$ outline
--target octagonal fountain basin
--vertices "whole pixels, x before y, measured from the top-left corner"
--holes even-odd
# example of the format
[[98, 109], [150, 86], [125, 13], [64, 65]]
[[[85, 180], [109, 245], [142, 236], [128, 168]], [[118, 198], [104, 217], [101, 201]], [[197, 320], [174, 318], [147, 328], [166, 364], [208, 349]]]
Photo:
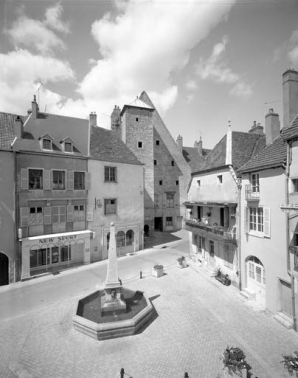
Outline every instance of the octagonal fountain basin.
[[98, 340], [102, 340], [119, 337], [127, 336], [135, 334], [142, 326], [150, 320], [154, 308], [144, 292], [138, 291], [134, 291], [122, 288], [122, 297], [126, 304], [126, 310], [120, 312], [116, 311], [104, 312], [102, 310], [102, 300], [105, 294], [103, 290], [96, 291], [89, 295], [79, 300], [73, 320], [73, 324], [75, 329], [89, 336]]

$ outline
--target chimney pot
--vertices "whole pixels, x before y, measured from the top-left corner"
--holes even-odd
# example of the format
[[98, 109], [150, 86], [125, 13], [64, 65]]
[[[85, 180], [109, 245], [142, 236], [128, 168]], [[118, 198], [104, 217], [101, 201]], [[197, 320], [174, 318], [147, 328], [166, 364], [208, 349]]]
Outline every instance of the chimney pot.
[[266, 145], [271, 144], [276, 138], [280, 133], [280, 127], [279, 114], [275, 113], [273, 109], [269, 109], [269, 113], [265, 116], [265, 125], [266, 141]]
[[89, 116], [89, 123], [90, 127], [95, 126], [97, 126], [97, 117], [96, 112], [91, 112]]
[[17, 139], [22, 139], [23, 133], [24, 132], [23, 123], [22, 119], [21, 119], [18, 115], [14, 121], [14, 132]]
[[289, 69], [282, 74], [283, 85], [283, 127], [287, 127], [291, 126], [291, 123], [294, 119], [298, 113], [298, 72], [293, 69]]

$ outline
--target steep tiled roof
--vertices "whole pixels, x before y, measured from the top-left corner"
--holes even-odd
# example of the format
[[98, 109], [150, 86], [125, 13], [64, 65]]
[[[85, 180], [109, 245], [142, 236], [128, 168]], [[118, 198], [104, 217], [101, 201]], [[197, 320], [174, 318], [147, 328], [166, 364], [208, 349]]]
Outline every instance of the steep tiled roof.
[[199, 167], [203, 164], [205, 156], [212, 150], [204, 149], [203, 150], [203, 156], [199, 154], [198, 149], [199, 148], [193, 147], [183, 147], [182, 153], [186, 161], [190, 167], [192, 171], [198, 170]]
[[[255, 153], [255, 151], [259, 149], [261, 144], [260, 140], [265, 138], [259, 134], [248, 133], [235, 131], [232, 131], [232, 164], [235, 170], [247, 162]], [[196, 169], [196, 171], [203, 171], [222, 167], [226, 165], [226, 156], [227, 138], [226, 134], [217, 144], [206, 157], [203, 164], [199, 165]]]
[[279, 135], [272, 143], [266, 146], [256, 155], [249, 161], [244, 165], [238, 169], [238, 172], [246, 172], [263, 169], [280, 166], [285, 163], [286, 157], [286, 143]]
[[[16, 115], [8, 113], [0, 112], [0, 148], [5, 149], [11, 149], [11, 145], [15, 137], [14, 128], [14, 121], [18, 116]], [[19, 116], [24, 123], [27, 117], [25, 116]]]
[[137, 158], [114, 132], [100, 127], [93, 126], [92, 129], [90, 141], [90, 156], [96, 159], [104, 161], [124, 163], [131, 164], [142, 165]]
[[298, 115], [297, 115], [292, 122], [290, 127], [284, 128], [283, 129], [281, 133], [281, 137], [285, 140], [288, 140], [294, 138], [298, 136]]

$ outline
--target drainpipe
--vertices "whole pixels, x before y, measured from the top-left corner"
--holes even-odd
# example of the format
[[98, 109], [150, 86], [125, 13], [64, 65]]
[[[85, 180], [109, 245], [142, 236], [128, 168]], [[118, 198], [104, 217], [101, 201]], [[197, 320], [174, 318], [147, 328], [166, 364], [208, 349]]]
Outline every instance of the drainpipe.
[[239, 212], [238, 221], [238, 265], [239, 285], [239, 291], [243, 290], [242, 289], [242, 279], [241, 260], [241, 216], [241, 190], [242, 188], [241, 181], [239, 178], [238, 181], [239, 181], [237, 185], [238, 191], [238, 214]]
[[[291, 279], [291, 287], [292, 307], [293, 327], [296, 332], [297, 330], [297, 321], [296, 317], [295, 300], [295, 296], [294, 277], [291, 271], [290, 260], [289, 246], [290, 244], [289, 236], [290, 226], [290, 217], [288, 213], [286, 211], [286, 250], [287, 256], [286, 254], [287, 264], [287, 272]], [[290, 205], [289, 204], [289, 194], [288, 190], [289, 186], [289, 176], [290, 154], [290, 143], [287, 143], [287, 154], [286, 175], [286, 184], [285, 182], [286, 188], [285, 192], [286, 194], [286, 206]]]
[[19, 235], [18, 231], [20, 223], [19, 197], [19, 193], [18, 188], [19, 188], [17, 162], [17, 152], [13, 151], [14, 161], [14, 176], [15, 180], [14, 197], [14, 221], [15, 225], [14, 230], [16, 245], [15, 265], [17, 261], [18, 262], [17, 267], [17, 269], [15, 269], [15, 275], [14, 280], [15, 282], [20, 281], [21, 281], [22, 261], [22, 243], [20, 239], [19, 240]]

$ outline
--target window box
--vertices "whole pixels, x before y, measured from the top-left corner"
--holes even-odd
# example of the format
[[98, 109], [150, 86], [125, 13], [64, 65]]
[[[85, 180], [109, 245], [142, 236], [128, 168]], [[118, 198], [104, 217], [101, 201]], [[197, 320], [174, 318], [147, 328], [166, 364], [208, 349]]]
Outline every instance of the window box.
[[152, 269], [152, 275], [158, 278], [162, 276], [163, 276], [163, 265], [155, 265]]

